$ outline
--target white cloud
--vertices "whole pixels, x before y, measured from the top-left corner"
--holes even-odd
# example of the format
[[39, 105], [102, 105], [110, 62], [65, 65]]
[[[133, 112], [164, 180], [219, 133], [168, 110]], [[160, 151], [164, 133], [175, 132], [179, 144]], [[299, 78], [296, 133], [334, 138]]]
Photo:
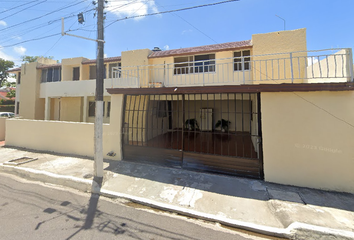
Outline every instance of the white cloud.
[[21, 46], [15, 46], [14, 49], [14, 51], [20, 55], [24, 55], [27, 49]]
[[15, 59], [13, 57], [7, 54], [2, 51], [1, 50], [2, 46], [0, 46], [0, 58], [7, 60], [9, 60], [13, 61]]
[[7, 25], [7, 23], [6, 22], [1, 20], [0, 22], [0, 26], [2, 26], [6, 27]]
[[107, 58], [109, 56], [106, 54], [104, 54], [104, 58]]
[[[106, 10], [122, 18], [125, 17], [148, 14], [146, 13], [158, 12], [158, 10], [154, 0], [150, 1], [143, 0], [139, 0], [132, 2], [128, 0], [124, 0], [120, 1], [110, 1], [108, 2]], [[138, 18], [134, 18], [137, 20], [141, 19], [142, 17]]]
[[165, 45], [163, 48], [166, 50], [169, 50], [170, 49], [169, 45]]
[[308, 64], [308, 66], [310, 66], [317, 63], [318, 62], [318, 58], [316, 57], [309, 57], [307, 58]]
[[19, 40], [23, 39], [19, 36], [12, 36], [11, 38], [14, 39]]
[[192, 32], [192, 30], [190, 29], [186, 30], [183, 30], [181, 34], [184, 35], [184, 34]]

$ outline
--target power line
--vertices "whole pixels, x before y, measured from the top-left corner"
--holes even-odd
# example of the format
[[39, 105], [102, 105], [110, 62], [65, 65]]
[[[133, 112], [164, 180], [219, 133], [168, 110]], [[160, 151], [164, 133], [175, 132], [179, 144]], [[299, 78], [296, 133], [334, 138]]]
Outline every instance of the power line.
[[225, 0], [227, 1], [223, 1], [214, 3], [200, 5], [184, 8], [172, 10], [165, 11], [153, 13], [147, 14], [143, 14], [135, 16], [126, 17], [121, 19], [118, 19], [112, 22], [106, 26], [106, 28], [110, 26], [114, 23], [116, 22], [125, 20], [130, 19], [141, 17], [156, 15], [161, 14], [170, 13], [175, 12], [189, 10], [204, 7], [218, 5], [226, 3], [235, 2], [240, 0]]
[[[207, 34], [203, 32], [195, 26], [189, 22], [188, 21], [177, 14], [175, 13], [171, 13], [169, 14], [174, 15], [178, 17], [182, 20], [184, 21], [198, 31], [204, 35], [208, 38], [210, 39], [217, 44], [218, 42], [216, 41], [208, 35]], [[158, 5], [160, 6], [164, 8], [164, 6]]]
[[4, 20], [5, 19], [13, 16], [19, 13], [29, 9], [30, 8], [41, 4], [47, 1], [48, 0], [43, 0], [45, 1], [40, 2], [26, 8], [20, 10], [14, 13], [12, 13], [12, 14], [1, 19], [0, 20]]
[[[8, 42], [14, 39], [14, 37], [9, 35], [15, 35], [18, 37], [20, 37], [32, 32], [38, 29], [46, 27], [54, 23], [55, 22], [62, 20], [60, 19], [55, 19], [51, 21], [50, 21], [47, 23], [42, 23], [38, 25], [36, 25], [26, 29], [26, 31], [22, 31], [19, 33], [18, 34], [16, 29], [15, 32], [7, 32], [8, 37], [4, 37], [0, 43], [0, 45], [4, 43]], [[75, 14], [71, 13], [70, 15], [64, 17], [65, 19], [68, 18], [75, 17], [77, 16], [76, 12]], [[83, 9], [83, 12], [86, 13], [96, 9], [92, 9], [88, 10], [86, 9], [91, 5], [89, 5]]]
[[57, 34], [48, 35], [43, 37], [35, 38], [27, 40], [13, 44], [4, 46], [1, 46], [0, 49], [3, 48], [11, 47], [14, 46], [24, 43], [32, 41], [35, 41], [43, 39], [48, 38], [55, 36], [61, 35], [61, 33], [55, 33]]
[[48, 13], [35, 18], [30, 19], [25, 21], [8, 27], [3, 29], [0, 29], [0, 32], [3, 31], [7, 30], [11, 28], [16, 27], [20, 25], [25, 24], [32, 21], [37, 20], [44, 17], [62, 10], [75, 6], [83, 2], [85, 2], [85, 0], [83, 0], [74, 4], [72, 4], [68, 6], [57, 9]]
[[45, 52], [46, 53], [42, 55], [45, 56], [46, 56], [48, 52], [50, 52], [62, 38], [64, 36], [60, 36], [59, 38], [53, 45], [50, 49]]
[[[44, 53], [43, 56], [46, 56], [48, 53], [49, 52], [56, 46], [63, 37], [64, 36], [60, 36], [58, 40], [53, 44], [51, 48]], [[70, 28], [76, 23], [76, 19], [70, 27]]]
[[33, 0], [35, 1], [27, 2], [26, 3], [13, 7], [8, 9], [1, 12], [0, 13], [1, 14], [12, 10], [25, 5], [35, 2], [40, 1], [38, 0]]

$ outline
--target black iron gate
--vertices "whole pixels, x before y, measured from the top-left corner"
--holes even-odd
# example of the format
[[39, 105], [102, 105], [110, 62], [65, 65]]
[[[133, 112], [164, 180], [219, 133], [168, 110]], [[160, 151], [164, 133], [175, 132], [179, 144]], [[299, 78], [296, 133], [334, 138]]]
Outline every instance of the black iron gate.
[[253, 93], [216, 93], [212, 94], [177, 94], [155, 95], [125, 95], [125, 102], [123, 137], [123, 151], [124, 159], [139, 161], [145, 161], [173, 167], [180, 167], [198, 170], [238, 175], [256, 178], [263, 178], [260, 115], [260, 107], [259, 94]]

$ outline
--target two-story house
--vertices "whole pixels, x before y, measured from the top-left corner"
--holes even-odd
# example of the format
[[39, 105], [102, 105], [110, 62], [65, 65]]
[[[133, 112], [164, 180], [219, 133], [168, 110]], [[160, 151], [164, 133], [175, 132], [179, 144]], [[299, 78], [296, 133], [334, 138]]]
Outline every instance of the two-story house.
[[[354, 123], [354, 116], [347, 111], [353, 104], [353, 66], [351, 49], [322, 50], [308, 51], [306, 47], [306, 29], [252, 35], [250, 40], [162, 51], [158, 48], [135, 50], [122, 52], [121, 57], [105, 58], [104, 129], [104, 151], [117, 153], [106, 157], [118, 160], [141, 161], [174, 167], [256, 178], [274, 182], [336, 190], [354, 192], [354, 188], [348, 184], [354, 181], [352, 174], [347, 169], [354, 164], [349, 159], [354, 153], [347, 143], [353, 136], [347, 133], [349, 125]], [[93, 156], [93, 125], [95, 110], [94, 94], [95, 96], [96, 61], [83, 58], [62, 59], [60, 64], [50, 60], [40, 60], [35, 63], [23, 64], [21, 68], [10, 70], [18, 76], [16, 103], [16, 113], [24, 119], [8, 121], [6, 144], [43, 150]], [[13, 130], [17, 127], [32, 132], [39, 128], [46, 129], [45, 133], [39, 133], [29, 144], [27, 134]]]

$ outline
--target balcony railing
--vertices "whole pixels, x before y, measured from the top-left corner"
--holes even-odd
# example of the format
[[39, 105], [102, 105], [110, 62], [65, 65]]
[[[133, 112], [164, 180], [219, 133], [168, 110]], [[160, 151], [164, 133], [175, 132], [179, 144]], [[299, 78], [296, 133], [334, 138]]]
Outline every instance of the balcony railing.
[[348, 48], [346, 49], [334, 49], [281, 53], [230, 58], [216, 59], [211, 59], [202, 61], [170, 63], [157, 65], [143, 65], [118, 68], [114, 68], [114, 79], [111, 87], [116, 88], [162, 87], [201, 86], [232, 85], [274, 83], [306, 83], [329, 82], [342, 82], [353, 81], [353, 69], [352, 50]]

